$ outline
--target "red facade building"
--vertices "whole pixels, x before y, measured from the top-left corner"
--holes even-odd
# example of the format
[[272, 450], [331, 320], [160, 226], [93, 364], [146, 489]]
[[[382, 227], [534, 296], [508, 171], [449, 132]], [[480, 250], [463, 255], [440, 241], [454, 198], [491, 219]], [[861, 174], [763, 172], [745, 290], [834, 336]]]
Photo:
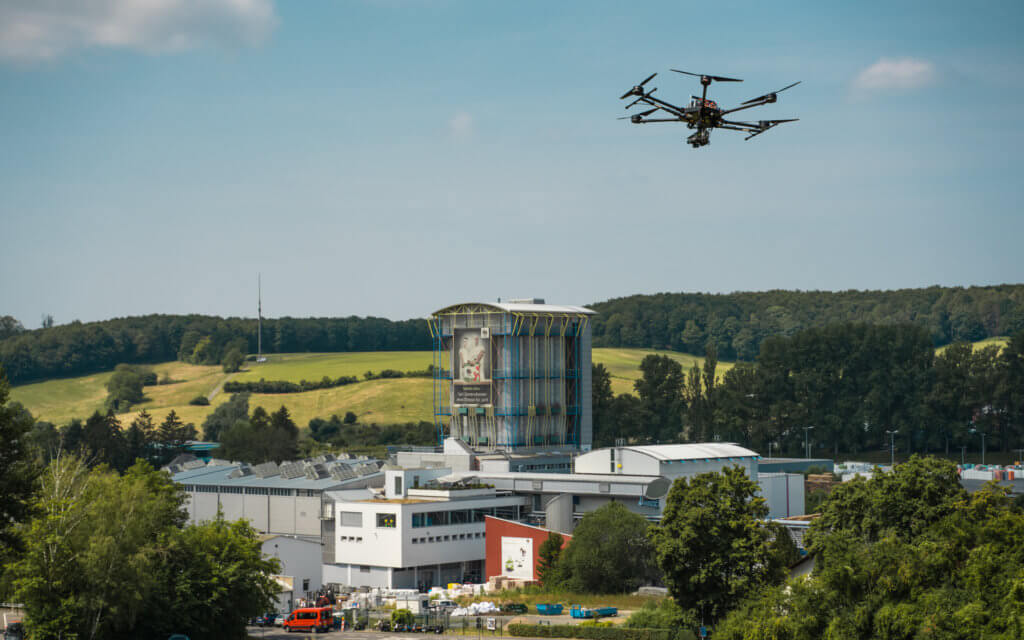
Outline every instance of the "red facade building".
[[[496, 576], [503, 576], [519, 580], [532, 581], [538, 579], [536, 570], [541, 545], [554, 531], [535, 526], [494, 517], [487, 516], [485, 522], [485, 538], [486, 556], [485, 569], [487, 581]], [[572, 536], [561, 534], [564, 540], [563, 549]]]

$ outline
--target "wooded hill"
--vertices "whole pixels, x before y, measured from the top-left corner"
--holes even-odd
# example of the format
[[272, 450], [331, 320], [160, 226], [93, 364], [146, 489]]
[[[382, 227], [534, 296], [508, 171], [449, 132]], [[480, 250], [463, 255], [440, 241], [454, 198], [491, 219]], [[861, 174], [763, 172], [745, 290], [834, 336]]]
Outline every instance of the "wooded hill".
[[[791, 291], [721, 294], [684, 293], [629, 296], [589, 305], [600, 314], [593, 320], [594, 346], [666, 349], [702, 356], [710, 344], [722, 360], [755, 360], [762, 341], [770, 336], [791, 336], [802, 330], [846, 322], [878, 325], [913, 324], [926, 328], [935, 346], [1011, 334], [1024, 329], [1024, 285], [1002, 285], [989, 287], [908, 289], [892, 291], [799, 292]], [[196, 315], [150, 315], [87, 323], [75, 322], [43, 329], [26, 330], [11, 316], [0, 316], [0, 360], [12, 384], [110, 370], [119, 363], [155, 363], [174, 359], [197, 364], [217, 364], [233, 347], [244, 353], [256, 352], [257, 320]], [[380, 318], [296, 318], [264, 319], [263, 346], [264, 353], [347, 352], [432, 349], [431, 337], [424, 319], [397, 321]]]
[[881, 325], [912, 324], [925, 327], [935, 347], [958, 341], [972, 342], [995, 336], [1007, 336], [1024, 329], [1024, 284], [964, 288], [935, 287], [886, 291], [774, 291], [724, 294], [672, 293], [630, 296], [590, 305], [599, 315], [593, 319], [594, 345], [663, 349], [703, 355], [707, 346], [713, 346], [722, 360], [754, 360], [760, 352], [761, 342], [769, 336], [792, 336], [802, 330], [842, 323]]

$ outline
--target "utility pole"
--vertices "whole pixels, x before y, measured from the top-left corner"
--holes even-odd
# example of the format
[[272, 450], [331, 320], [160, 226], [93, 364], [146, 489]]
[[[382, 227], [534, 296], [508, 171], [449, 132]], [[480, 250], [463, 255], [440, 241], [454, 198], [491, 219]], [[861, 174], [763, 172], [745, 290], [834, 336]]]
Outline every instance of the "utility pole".
[[805, 433], [805, 458], [810, 458], [809, 434], [809, 430], [816, 428], [813, 426], [804, 427]]
[[1020, 462], [1020, 460], [1024, 459], [1024, 448], [1013, 449], [1017, 454], [1017, 456], [1015, 462]]
[[966, 445], [962, 445], [961, 447], [962, 453], [962, 460], [961, 464], [962, 466], [966, 464], [965, 459]]
[[262, 362], [262, 317], [261, 294], [261, 274], [258, 272], [258, 350], [257, 363]]
[[886, 433], [890, 435], [891, 445], [890, 450], [891, 448], [891, 461], [890, 466], [894, 468], [894, 437], [898, 430], [886, 430]]

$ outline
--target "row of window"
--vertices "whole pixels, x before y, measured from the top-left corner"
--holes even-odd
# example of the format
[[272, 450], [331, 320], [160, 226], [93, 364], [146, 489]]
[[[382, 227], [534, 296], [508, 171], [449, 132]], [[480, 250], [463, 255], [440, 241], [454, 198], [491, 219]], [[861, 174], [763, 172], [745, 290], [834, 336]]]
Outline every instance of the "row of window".
[[481, 539], [485, 536], [483, 532], [477, 532], [473, 533], [469, 533], [438, 536], [434, 536], [415, 538], [411, 539], [413, 544], [420, 544], [440, 542], [445, 542], [476, 539]]
[[412, 513], [412, 527], [415, 528], [483, 523], [487, 515], [508, 519], [518, 519], [518, 506], [514, 505], [496, 507], [442, 511], [436, 511], [417, 513]]
[[361, 543], [364, 539], [362, 537], [348, 536], [340, 536], [339, 539], [342, 542], [357, 542]]
[[[483, 523], [487, 515], [513, 520], [518, 519], [520, 508], [516, 505], [498, 507], [412, 513], [412, 528], [418, 528]], [[363, 514], [359, 512], [339, 512], [339, 526], [346, 527], [363, 527]], [[380, 528], [396, 528], [397, 524], [396, 514], [392, 512], [375, 513], [375, 527]]]

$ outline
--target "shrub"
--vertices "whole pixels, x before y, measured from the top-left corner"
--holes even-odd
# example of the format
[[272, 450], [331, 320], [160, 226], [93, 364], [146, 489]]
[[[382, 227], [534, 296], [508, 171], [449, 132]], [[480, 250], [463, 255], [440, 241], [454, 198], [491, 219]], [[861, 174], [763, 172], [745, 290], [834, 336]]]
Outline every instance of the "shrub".
[[697, 640], [695, 635], [690, 629], [634, 629], [617, 626], [553, 625], [511, 624], [507, 628], [510, 635], [521, 636], [540, 638], [581, 638], [589, 640]]
[[210, 404], [210, 400], [205, 396], [201, 395], [195, 397], [189, 401], [189, 405], [202, 406], [206, 406]]

